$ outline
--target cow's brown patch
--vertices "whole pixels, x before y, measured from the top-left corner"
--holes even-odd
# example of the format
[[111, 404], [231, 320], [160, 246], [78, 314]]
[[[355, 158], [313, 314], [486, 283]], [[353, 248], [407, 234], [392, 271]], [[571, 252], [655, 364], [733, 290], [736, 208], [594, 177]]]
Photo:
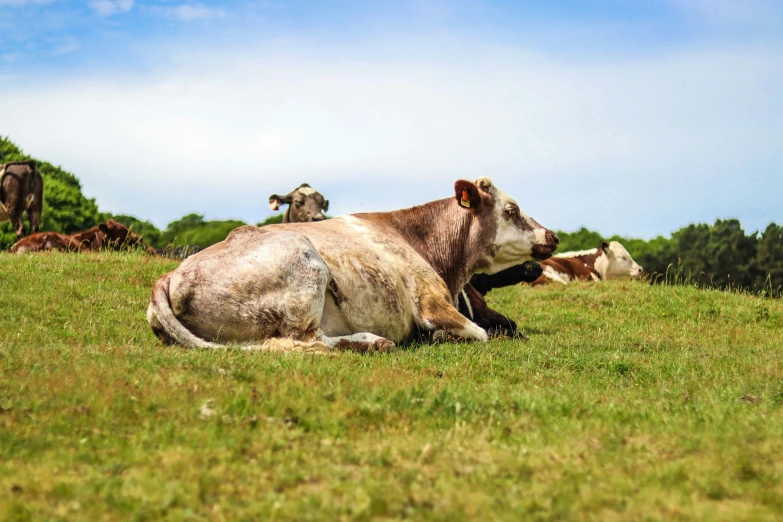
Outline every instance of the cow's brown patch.
[[461, 180], [454, 186], [460, 193], [457, 197], [440, 200], [394, 212], [359, 214], [355, 216], [372, 223], [375, 227], [401, 237], [429, 264], [444, 281], [453, 299], [474, 272], [489, 267], [488, 257], [493, 257], [493, 244], [497, 229], [497, 222], [494, 211], [494, 199], [488, 192], [478, 191], [479, 203], [474, 204], [471, 198], [471, 208], [465, 208], [460, 205], [462, 183], [469, 183]]
[[[595, 262], [597, 258], [604, 254], [599, 248], [598, 252], [575, 257], [553, 257], [541, 262], [541, 267], [548, 267], [558, 273], [567, 276], [569, 280], [582, 281], [588, 281], [601, 278], [600, 274], [595, 270]], [[549, 279], [543, 274], [532, 283], [535, 285], [548, 283]]]

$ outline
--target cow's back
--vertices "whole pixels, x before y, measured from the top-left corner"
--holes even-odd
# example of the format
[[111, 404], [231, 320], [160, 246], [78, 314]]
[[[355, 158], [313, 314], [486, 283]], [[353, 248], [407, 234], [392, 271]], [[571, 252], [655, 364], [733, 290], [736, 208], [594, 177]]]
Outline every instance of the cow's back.
[[71, 238], [64, 234], [53, 232], [42, 232], [33, 234], [18, 241], [10, 248], [9, 253], [20, 253], [46, 251], [54, 250], [55, 251], [66, 251], [72, 249]]
[[545, 284], [551, 281], [554, 281], [566, 284], [572, 281], [587, 281], [600, 279], [600, 275], [583, 261], [578, 258], [557, 257], [553, 257], [540, 263], [543, 269], [542, 274], [531, 284], [536, 285]]

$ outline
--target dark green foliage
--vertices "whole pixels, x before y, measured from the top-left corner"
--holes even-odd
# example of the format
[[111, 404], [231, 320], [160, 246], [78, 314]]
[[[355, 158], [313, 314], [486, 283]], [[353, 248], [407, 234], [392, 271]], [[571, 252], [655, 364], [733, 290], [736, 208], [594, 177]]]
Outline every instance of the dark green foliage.
[[257, 226], [263, 226], [271, 224], [278, 224], [282, 223], [283, 217], [283, 213], [279, 213], [271, 216], [266, 219], [262, 222], [257, 224]]
[[205, 221], [203, 215], [191, 213], [176, 221], [169, 224], [166, 230], [161, 236], [161, 246], [172, 245], [172, 246], [195, 245], [204, 248], [223, 240], [234, 229], [247, 223], [237, 220], [213, 221]]
[[582, 226], [580, 229], [574, 232], [568, 232], [558, 231], [557, 234], [560, 240], [560, 244], [558, 250], [561, 252], [569, 252], [595, 248], [599, 247], [604, 239], [598, 232], [592, 231]]
[[771, 223], [762, 234], [757, 243], [755, 263], [755, 269], [756, 277], [755, 284], [757, 288], [764, 288], [768, 291], [779, 295], [783, 286], [783, 226], [776, 225], [775, 223]]

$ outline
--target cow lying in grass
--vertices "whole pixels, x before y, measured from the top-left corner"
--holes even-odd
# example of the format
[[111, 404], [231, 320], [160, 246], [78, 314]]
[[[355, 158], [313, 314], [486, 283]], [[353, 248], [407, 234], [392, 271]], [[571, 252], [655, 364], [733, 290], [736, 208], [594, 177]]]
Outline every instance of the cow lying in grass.
[[[476, 278], [484, 276], [479, 285], [488, 286], [491, 277], [497, 286], [505, 286], [510, 283], [502, 283], [510, 277], [515, 278], [515, 282], [525, 281], [530, 282], [536, 279], [540, 273], [540, 268], [536, 262], [532, 262], [510, 268], [492, 276], [488, 274], [476, 274], [459, 294], [457, 307], [460, 312], [489, 333], [495, 335], [514, 337], [517, 333], [516, 325], [514, 321], [490, 308], [486, 304], [484, 297], [489, 289], [476, 291], [471, 285]], [[272, 195], [269, 199], [271, 209], [276, 210], [283, 204], [290, 205], [283, 217], [283, 223], [291, 223], [319, 221], [324, 219], [324, 214], [328, 209], [329, 202], [319, 192], [304, 183], [286, 196]], [[430, 336], [423, 332], [416, 340], [423, 341], [428, 340]], [[533, 269], [528, 265], [536, 265]]]
[[591, 281], [636, 278], [643, 274], [643, 268], [635, 262], [622, 244], [616, 241], [602, 243], [600, 248], [582, 251], [563, 253], [549, 259], [542, 263], [544, 273], [531, 284], [542, 284], [550, 282], [558, 282], [564, 284], [574, 281]]
[[179, 268], [159, 279], [154, 285], [147, 316], [154, 333], [164, 342], [199, 348], [218, 348], [224, 343], [238, 343], [250, 348], [273, 350], [322, 350], [326, 349], [385, 350], [414, 336], [417, 330], [444, 330], [460, 338], [487, 341], [487, 333], [455, 309], [457, 295], [474, 272], [497, 272], [533, 258], [540, 260], [550, 257], [558, 245], [557, 236], [523, 213], [513, 199], [499, 190], [487, 177], [472, 183], [461, 179], [454, 184], [455, 196], [407, 209], [392, 212], [349, 215], [314, 223], [294, 223], [234, 229], [227, 239], [185, 260]]
[[9, 248], [11, 253], [23, 253], [53, 250], [60, 251], [82, 252], [106, 250], [120, 250], [141, 248], [150, 254], [155, 254], [155, 250], [145, 243], [142, 238], [111, 218], [107, 223], [102, 223], [88, 230], [70, 235], [53, 232], [45, 232], [33, 234], [22, 239]]

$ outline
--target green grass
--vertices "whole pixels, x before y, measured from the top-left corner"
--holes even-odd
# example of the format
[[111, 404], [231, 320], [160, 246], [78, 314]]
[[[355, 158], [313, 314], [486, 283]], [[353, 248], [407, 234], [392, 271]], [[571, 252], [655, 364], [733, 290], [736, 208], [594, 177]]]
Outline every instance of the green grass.
[[596, 520], [633, 519], [775, 520], [783, 517], [783, 302], [745, 295], [630, 282], [504, 289], [491, 294], [489, 303], [516, 319], [531, 340], [412, 347], [394, 354], [321, 356], [248, 353], [239, 350], [195, 351], [159, 345], [146, 323], [145, 313], [152, 282], [177, 264], [138, 255], [0, 255], [0, 519], [202, 520], [351, 519], [497, 520], [568, 519]]

